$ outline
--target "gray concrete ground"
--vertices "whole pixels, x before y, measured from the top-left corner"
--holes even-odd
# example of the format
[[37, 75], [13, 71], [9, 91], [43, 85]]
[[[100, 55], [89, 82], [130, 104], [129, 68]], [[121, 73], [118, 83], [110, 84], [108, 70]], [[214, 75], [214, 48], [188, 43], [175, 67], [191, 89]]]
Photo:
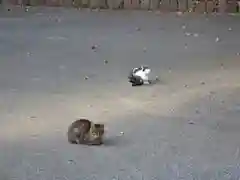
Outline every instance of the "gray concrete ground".
[[[0, 124], [0, 180], [118, 180], [162, 180], [191, 179], [208, 180], [213, 179], [222, 180], [238, 180], [240, 176], [240, 83], [239, 61], [240, 43], [239, 33], [240, 29], [239, 17], [230, 15], [220, 16], [186, 15], [178, 17], [174, 14], [157, 14], [153, 12], [119, 11], [92, 12], [58, 8], [35, 8], [26, 13], [18, 9], [10, 12], [2, 11], [0, 21]], [[107, 130], [105, 145], [100, 147], [91, 147], [68, 144], [66, 137], [67, 126], [78, 117], [86, 117], [98, 122], [105, 122]], [[146, 64], [153, 68], [153, 74], [160, 77], [162, 83], [152, 86], [138, 87], [132, 88], [127, 81], [127, 76], [130, 69], [141, 64]], [[92, 52], [91, 45], [98, 45], [96, 52]], [[104, 60], [108, 60], [109, 64], [104, 64]], [[86, 75], [89, 79], [85, 80]]]

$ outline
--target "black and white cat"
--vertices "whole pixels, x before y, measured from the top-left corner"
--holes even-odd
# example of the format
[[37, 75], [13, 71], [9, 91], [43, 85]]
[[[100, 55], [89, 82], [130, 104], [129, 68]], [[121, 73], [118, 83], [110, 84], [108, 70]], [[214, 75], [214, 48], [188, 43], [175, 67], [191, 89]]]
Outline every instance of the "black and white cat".
[[151, 79], [150, 81], [148, 76], [151, 71], [151, 69], [149, 67], [145, 66], [140, 66], [139, 68], [135, 68], [131, 71], [129, 76], [128, 77], [129, 81], [132, 85], [133, 86], [140, 86], [146, 84], [151, 84]]

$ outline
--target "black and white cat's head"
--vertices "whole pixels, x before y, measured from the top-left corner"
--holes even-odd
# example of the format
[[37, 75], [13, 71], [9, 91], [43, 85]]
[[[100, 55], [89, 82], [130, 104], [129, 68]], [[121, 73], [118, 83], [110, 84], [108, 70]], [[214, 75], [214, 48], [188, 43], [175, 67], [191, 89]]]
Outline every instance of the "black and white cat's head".
[[133, 75], [139, 74], [148, 75], [151, 71], [151, 69], [147, 66], [141, 66], [137, 68], [134, 68], [131, 73]]
[[151, 72], [151, 69], [149, 67], [145, 66], [141, 66], [142, 71], [147, 75]]

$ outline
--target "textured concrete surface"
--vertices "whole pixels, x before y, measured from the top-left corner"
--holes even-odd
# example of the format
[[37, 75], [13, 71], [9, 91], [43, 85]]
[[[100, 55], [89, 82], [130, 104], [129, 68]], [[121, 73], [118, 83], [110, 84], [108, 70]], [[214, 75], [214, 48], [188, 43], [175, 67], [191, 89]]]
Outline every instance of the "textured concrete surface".
[[[1, 180], [118, 180], [175, 180], [180, 179], [189, 180], [197, 179], [238, 180], [240, 176], [240, 105], [239, 38], [239, 16], [213, 16], [187, 15], [178, 17], [174, 14], [157, 14], [153, 12], [119, 11], [91, 12], [57, 8], [38, 8], [23, 12], [18, 9], [8, 12], [3, 10], [0, 14], [0, 125], [0, 170]], [[66, 134], [67, 126], [78, 117], [86, 117], [98, 122], [106, 122], [107, 132], [104, 146], [94, 147], [71, 145], [67, 143]], [[153, 74], [160, 77], [162, 83], [150, 86], [132, 88], [127, 81], [127, 76], [130, 69], [141, 64], [149, 65], [153, 70]], [[90, 48], [94, 45], [98, 45], [95, 51]], [[104, 60], [108, 60], [109, 64], [104, 64]]]

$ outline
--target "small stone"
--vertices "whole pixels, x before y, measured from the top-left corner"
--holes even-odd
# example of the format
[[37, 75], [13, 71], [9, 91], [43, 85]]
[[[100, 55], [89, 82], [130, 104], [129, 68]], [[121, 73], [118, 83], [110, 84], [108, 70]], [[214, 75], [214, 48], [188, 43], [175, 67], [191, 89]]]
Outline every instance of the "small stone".
[[200, 35], [198, 33], [193, 33], [195, 34], [192, 36], [197, 37]]
[[188, 32], [185, 33], [186, 36], [190, 36], [192, 34]]
[[135, 30], [137, 31], [141, 31], [141, 28], [140, 27], [136, 27]]
[[219, 42], [220, 40], [220, 38], [218, 37], [216, 37], [215, 42]]
[[93, 45], [91, 48], [92, 50], [96, 50], [98, 46], [97, 45]]
[[184, 87], [188, 88], [189, 87], [186, 83], [184, 86]]
[[68, 160], [68, 164], [75, 164], [77, 163], [73, 160]]
[[240, 53], [239, 52], [235, 54], [238, 56], [240, 56]]
[[9, 12], [12, 10], [9, 8], [6, 10]]
[[108, 61], [106, 60], [104, 60], [104, 64], [108, 64]]
[[32, 120], [38, 118], [35, 116], [30, 116], [29, 118]]
[[124, 135], [124, 132], [120, 132], [120, 135]]
[[190, 125], [196, 124], [192, 121], [188, 121], [188, 124], [192, 124]]
[[29, 52], [27, 52], [27, 56], [30, 56], [32, 54]]
[[201, 85], [205, 85], [205, 81], [204, 83], [202, 80]]
[[228, 31], [232, 31], [232, 28], [230, 27], [229, 26]]
[[90, 78], [87, 76], [85, 76], [84, 79], [87, 80]]
[[28, 12], [30, 10], [27, 8], [25, 8], [25, 12]]
[[183, 24], [182, 29], [186, 29], [186, 26], [184, 25]]

